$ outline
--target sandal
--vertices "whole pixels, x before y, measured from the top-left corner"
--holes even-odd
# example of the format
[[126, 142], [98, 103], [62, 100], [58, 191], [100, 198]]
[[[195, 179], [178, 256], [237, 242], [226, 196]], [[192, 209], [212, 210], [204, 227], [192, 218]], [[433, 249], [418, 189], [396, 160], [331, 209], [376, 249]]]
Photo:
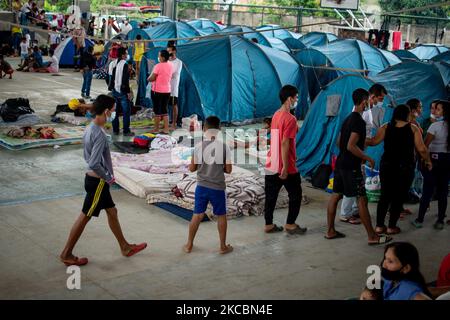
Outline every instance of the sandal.
[[264, 232], [269, 233], [276, 233], [281, 232], [285, 229], [283, 227], [279, 226], [278, 227], [275, 223], [273, 227], [273, 228], [267, 231]]
[[286, 232], [291, 235], [295, 235], [298, 234], [302, 235], [306, 233], [307, 229], [308, 228], [303, 228], [297, 225], [296, 228], [292, 229], [286, 229]]
[[345, 234], [342, 233], [338, 231], [335, 231], [336, 234], [333, 236], [332, 237], [324, 236], [324, 238], [329, 240], [341, 238], [345, 238], [346, 237]]
[[147, 243], [142, 243], [138, 245], [132, 245], [133, 247], [128, 253], [126, 256], [126, 257], [130, 257], [143, 250], [147, 247]]
[[353, 225], [357, 225], [361, 224], [360, 218], [359, 220], [358, 218], [351, 216], [353, 217], [347, 218], [341, 217], [340, 220], [342, 222], [348, 223]]
[[385, 244], [393, 240], [393, 238], [392, 237], [384, 236], [380, 236], [377, 242], [370, 242], [368, 243], [370, 246], [382, 244]]
[[[391, 235], [398, 234], [402, 231], [401, 230], [399, 227], [395, 227], [393, 228], [388, 228], [386, 232], [387, 235]], [[389, 231], [390, 230], [392, 231]]]
[[84, 257], [82, 258], [74, 257], [74, 259], [69, 259], [65, 260], [63, 259], [59, 259], [67, 266], [71, 266], [73, 265], [78, 266], [82, 266], [87, 264], [88, 263], [88, 259]]

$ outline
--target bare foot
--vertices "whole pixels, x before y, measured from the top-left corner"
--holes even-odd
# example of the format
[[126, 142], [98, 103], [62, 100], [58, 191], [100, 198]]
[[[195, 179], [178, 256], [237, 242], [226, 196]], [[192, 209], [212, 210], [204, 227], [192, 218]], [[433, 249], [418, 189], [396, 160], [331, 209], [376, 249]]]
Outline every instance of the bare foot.
[[194, 245], [189, 245], [187, 244], [183, 246], [183, 251], [186, 253], [191, 253], [193, 246]]
[[229, 244], [227, 245], [226, 246], [226, 247], [220, 249], [220, 254], [225, 254], [229, 253], [233, 251], [233, 247]]

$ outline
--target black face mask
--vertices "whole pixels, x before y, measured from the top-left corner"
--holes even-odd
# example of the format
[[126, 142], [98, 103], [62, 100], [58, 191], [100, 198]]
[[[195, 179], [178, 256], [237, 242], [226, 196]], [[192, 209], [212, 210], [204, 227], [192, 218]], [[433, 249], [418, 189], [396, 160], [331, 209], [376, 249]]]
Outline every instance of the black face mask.
[[174, 56], [174, 53], [170, 53], [169, 56], [172, 57]]
[[405, 276], [405, 274], [401, 272], [401, 269], [396, 271], [391, 271], [383, 267], [382, 266], [381, 274], [384, 279], [391, 281], [398, 281], [402, 280]]

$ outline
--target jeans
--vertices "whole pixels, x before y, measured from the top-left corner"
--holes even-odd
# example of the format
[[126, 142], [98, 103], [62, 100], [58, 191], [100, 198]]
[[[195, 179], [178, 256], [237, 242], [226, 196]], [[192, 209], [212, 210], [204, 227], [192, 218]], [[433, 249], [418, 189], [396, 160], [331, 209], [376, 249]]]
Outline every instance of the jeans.
[[14, 49], [20, 52], [20, 41], [21, 43], [22, 34], [20, 33], [14, 33], [12, 41], [13, 41], [12, 45], [13, 49]]
[[93, 74], [92, 70], [88, 69], [90, 70], [84, 70], [83, 73], [83, 83], [82, 87], [81, 92], [87, 96], [90, 96], [90, 92], [93, 75]]
[[357, 216], [359, 213], [359, 211], [356, 197], [346, 197], [344, 196], [342, 200], [340, 216], [343, 218], [350, 218], [353, 216]]
[[377, 227], [385, 227], [385, 220], [389, 207], [390, 209], [389, 228], [395, 228], [400, 217], [401, 212], [403, 209], [403, 205], [407, 199], [409, 190], [413, 181], [415, 169], [414, 165], [408, 166], [400, 166], [381, 162], [380, 167], [380, 173], [381, 193], [377, 208]]
[[450, 178], [450, 153], [432, 153], [431, 155], [433, 166], [431, 171], [425, 168], [422, 169], [422, 174], [424, 179], [423, 188], [423, 192], [419, 208], [419, 212], [417, 220], [419, 222], [423, 222], [426, 213], [432, 198], [435, 187], [436, 189], [436, 196], [438, 203], [438, 222], [444, 222], [445, 215], [447, 207], [448, 186]]
[[266, 195], [265, 204], [265, 224], [270, 226], [273, 222], [273, 213], [275, 209], [280, 189], [284, 186], [288, 192], [289, 200], [289, 206], [287, 220], [286, 224], [294, 224], [298, 216], [300, 211], [302, 195], [301, 180], [299, 172], [294, 174], [289, 174], [286, 180], [279, 179], [279, 174], [266, 174], [265, 179], [265, 191]]
[[[114, 88], [113, 93], [113, 97], [114, 97], [116, 101], [116, 110], [117, 108], [118, 104], [119, 106], [120, 104], [123, 115], [123, 133], [129, 133], [130, 131], [130, 124], [131, 108], [130, 103], [128, 99], [128, 95], [125, 93], [121, 93], [117, 92]], [[116, 116], [112, 123], [114, 133], [119, 133], [120, 130], [119, 119], [117, 115]], [[117, 112], [116, 114], [118, 114], [118, 109]]]

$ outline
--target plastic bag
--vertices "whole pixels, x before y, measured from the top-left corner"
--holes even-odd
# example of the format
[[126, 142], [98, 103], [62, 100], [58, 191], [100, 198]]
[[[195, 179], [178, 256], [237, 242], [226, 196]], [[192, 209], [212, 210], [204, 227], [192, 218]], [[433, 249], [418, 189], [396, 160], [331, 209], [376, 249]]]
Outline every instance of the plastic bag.
[[371, 168], [367, 166], [365, 166], [366, 179], [365, 180], [365, 185], [367, 196], [369, 202], [378, 202], [380, 197], [381, 191], [381, 184], [380, 182], [379, 171]]
[[198, 120], [198, 118], [196, 114], [192, 115], [190, 117], [182, 118], [182, 129], [184, 129], [188, 131], [189, 132], [196, 131], [200, 131], [201, 129], [201, 124]]

